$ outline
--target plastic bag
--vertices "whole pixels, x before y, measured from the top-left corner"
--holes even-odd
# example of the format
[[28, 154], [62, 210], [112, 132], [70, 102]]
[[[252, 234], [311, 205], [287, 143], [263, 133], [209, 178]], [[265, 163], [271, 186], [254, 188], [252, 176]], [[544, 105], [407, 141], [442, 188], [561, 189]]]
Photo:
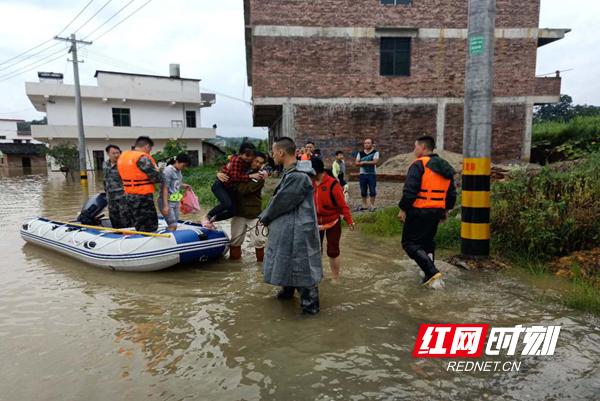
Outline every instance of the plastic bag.
[[180, 209], [181, 213], [186, 214], [195, 213], [200, 211], [200, 207], [198, 199], [192, 189], [188, 189], [185, 193], [181, 202]]

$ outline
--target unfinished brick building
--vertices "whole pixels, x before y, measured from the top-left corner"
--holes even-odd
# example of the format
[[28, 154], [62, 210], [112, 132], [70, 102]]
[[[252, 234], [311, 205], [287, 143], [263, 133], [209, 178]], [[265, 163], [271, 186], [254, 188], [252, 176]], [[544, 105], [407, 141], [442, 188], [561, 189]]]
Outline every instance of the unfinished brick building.
[[[437, 138], [438, 148], [462, 153], [464, 80], [467, 50], [467, 0], [330, 0], [314, 1], [284, 0], [244, 0], [248, 83], [253, 89], [253, 125], [269, 127], [270, 138], [281, 135], [291, 136], [298, 141], [314, 140], [329, 160], [337, 148], [349, 152], [356, 150], [363, 136], [373, 137], [384, 158], [411, 151], [415, 137], [427, 132]], [[533, 105], [559, 102], [561, 77], [536, 78], [537, 48], [563, 38], [569, 29], [538, 29], [540, 0], [497, 0], [493, 132], [493, 156], [495, 160], [528, 159], [530, 154]]]

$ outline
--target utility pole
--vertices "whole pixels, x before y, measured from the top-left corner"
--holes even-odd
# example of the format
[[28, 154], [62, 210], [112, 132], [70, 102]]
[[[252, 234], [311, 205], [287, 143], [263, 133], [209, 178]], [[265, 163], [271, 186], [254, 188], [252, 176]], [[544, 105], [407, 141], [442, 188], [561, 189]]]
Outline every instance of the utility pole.
[[75, 90], [75, 98], [77, 118], [78, 128], [78, 142], [79, 158], [80, 180], [81, 184], [87, 184], [87, 174], [86, 151], [82, 109], [80, 86], [78, 63], [77, 44], [82, 43], [80, 44], [92, 45], [90, 41], [77, 40], [75, 34], [71, 34], [70, 38], [66, 38], [55, 36], [56, 40], [66, 41], [71, 43], [71, 47], [69, 51], [72, 55], [72, 56]]
[[468, 0], [468, 25], [467, 58], [465, 86], [463, 159], [461, 237], [461, 252], [463, 257], [488, 257], [490, 250], [490, 193], [491, 147], [493, 94], [493, 64], [495, 37], [496, 0]]

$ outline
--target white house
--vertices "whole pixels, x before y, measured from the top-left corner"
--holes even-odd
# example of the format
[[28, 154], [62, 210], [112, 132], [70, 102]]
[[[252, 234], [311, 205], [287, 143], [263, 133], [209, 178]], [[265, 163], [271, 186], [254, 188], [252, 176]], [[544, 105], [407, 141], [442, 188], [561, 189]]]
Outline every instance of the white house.
[[[97, 70], [95, 74], [98, 86], [81, 86], [81, 93], [88, 169], [100, 169], [105, 158], [104, 148], [109, 144], [115, 144], [123, 150], [130, 149], [137, 137], [143, 135], [151, 137], [155, 143], [155, 150], [160, 150], [169, 139], [184, 139], [191, 157], [196, 164], [202, 164], [203, 139], [214, 138], [217, 130], [210, 128], [201, 128], [200, 108], [212, 106], [215, 102], [215, 94], [200, 94], [199, 79], [180, 78], [178, 65], [172, 63], [169, 76], [161, 76]], [[48, 125], [32, 125], [32, 134], [34, 138], [47, 143], [51, 146], [63, 142], [77, 143], [78, 133], [75, 105], [74, 85], [64, 85], [62, 74], [50, 73], [38, 73], [39, 82], [26, 82], [26, 93], [36, 110], [47, 113]]]
[[21, 122], [24, 120], [16, 119], [0, 119], [0, 143], [30, 143], [32, 140], [32, 135], [28, 132], [22, 132], [18, 131], [17, 123]]

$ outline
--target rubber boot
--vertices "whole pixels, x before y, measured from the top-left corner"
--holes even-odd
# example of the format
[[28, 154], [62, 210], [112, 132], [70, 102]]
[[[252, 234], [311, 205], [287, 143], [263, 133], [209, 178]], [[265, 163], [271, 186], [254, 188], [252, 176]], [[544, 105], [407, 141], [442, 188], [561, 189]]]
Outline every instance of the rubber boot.
[[295, 291], [295, 287], [287, 287], [283, 286], [285, 287], [281, 287], [280, 291], [277, 293], [276, 298], [279, 300], [288, 300], [293, 299]]
[[230, 246], [230, 250], [229, 252], [230, 256], [229, 259], [232, 260], [240, 260], [242, 255], [242, 253], [241, 246]]
[[259, 263], [262, 263], [264, 259], [264, 248], [255, 248], [256, 257], [256, 261]]
[[303, 314], [315, 315], [319, 313], [320, 309], [319, 296], [318, 291], [318, 287], [306, 288], [308, 287], [301, 287], [300, 290], [301, 305], [302, 313]]

